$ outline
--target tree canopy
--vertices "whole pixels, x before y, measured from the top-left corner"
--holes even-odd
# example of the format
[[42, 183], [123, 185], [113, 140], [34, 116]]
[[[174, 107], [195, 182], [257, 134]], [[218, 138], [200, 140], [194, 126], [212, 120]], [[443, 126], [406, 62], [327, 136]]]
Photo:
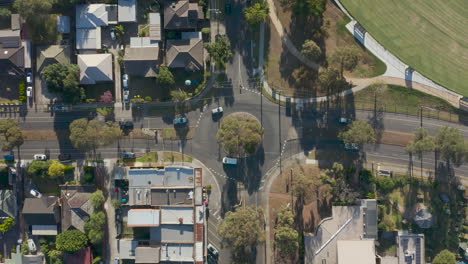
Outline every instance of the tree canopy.
[[259, 241], [260, 242], [264, 240], [264, 234], [262, 216], [262, 212], [260, 208], [248, 206], [246, 207], [239, 207], [233, 212], [228, 212], [223, 220], [219, 224], [217, 230], [224, 243], [228, 246], [236, 250], [241, 250], [247, 247], [255, 247]]
[[10, 230], [15, 224], [15, 219], [10, 217], [3, 221], [4, 222], [0, 224], [0, 231], [3, 235], [4, 234]]
[[266, 21], [267, 17], [268, 17], [269, 9], [268, 5], [266, 1], [261, 1], [263, 2], [257, 2], [251, 6], [246, 8], [245, 11], [245, 16], [246, 20], [250, 25], [255, 26], [260, 24]]
[[320, 47], [312, 40], [305, 40], [302, 46], [302, 48], [301, 53], [307, 58], [311, 60], [315, 61], [321, 57], [322, 53]]
[[27, 20], [34, 18], [39, 15], [49, 14], [51, 12], [53, 4], [57, 1], [55, 0], [15, 0], [13, 6], [21, 16], [22, 17]]
[[53, 160], [50, 165], [48, 169], [48, 175], [51, 176], [49, 177], [54, 179], [56, 178], [64, 176], [65, 169], [65, 165], [64, 165], [60, 162], [56, 160]]
[[297, 240], [298, 242], [298, 232], [293, 228], [294, 222], [294, 216], [290, 207], [283, 206], [278, 212], [277, 217], [277, 224], [275, 230], [275, 244], [277, 249], [280, 256], [285, 257], [289, 257], [294, 255], [298, 247]]
[[456, 259], [455, 255], [451, 252], [449, 250], [445, 249], [440, 252], [436, 256], [432, 262], [434, 264], [456, 264]]
[[350, 46], [346, 46], [344, 47], [339, 47], [334, 51], [330, 57], [330, 61], [331, 63], [336, 65], [340, 68], [340, 72], [341, 76], [343, 76], [344, 70], [352, 71], [357, 65], [361, 57], [360, 52], [357, 48]]
[[27, 171], [29, 175], [34, 175], [39, 177], [40, 178], [44, 179], [48, 177], [48, 171], [52, 161], [48, 160], [49, 161], [44, 161], [34, 160], [29, 166]]
[[96, 210], [102, 210], [103, 205], [105, 201], [105, 198], [102, 191], [100, 190], [96, 190], [90, 197], [90, 201], [93, 206], [95, 209]]
[[467, 151], [468, 147], [466, 142], [464, 138], [459, 129], [452, 127], [446, 127], [448, 126], [440, 128], [435, 138], [435, 145], [436, 149], [440, 155], [441, 159], [445, 160], [448, 164], [450, 163], [457, 167], [461, 166], [466, 160]]
[[356, 144], [362, 147], [366, 143], [373, 143], [376, 141], [376, 137], [374, 129], [372, 128], [370, 124], [364, 121], [360, 120], [356, 120], [351, 123], [347, 130], [339, 133], [339, 138], [343, 140], [346, 143], [352, 144]]
[[421, 173], [422, 171], [422, 164], [423, 154], [427, 152], [431, 152], [435, 150], [435, 147], [434, 138], [430, 137], [427, 132], [424, 128], [419, 128], [415, 133], [415, 140], [406, 146], [406, 149], [409, 153], [416, 154], [421, 161]]
[[232, 54], [230, 41], [226, 35], [222, 35], [217, 37], [214, 43], [207, 43], [206, 42], [205, 47], [210, 55], [216, 63], [220, 68], [225, 68], [225, 65], [227, 61], [231, 59], [233, 55]]
[[85, 231], [89, 239], [92, 244], [99, 244], [103, 241], [105, 232], [104, 233], [104, 228], [106, 220], [106, 217], [103, 211], [92, 213], [89, 221], [84, 224]]
[[223, 146], [226, 152], [230, 154], [236, 154], [240, 156], [247, 154], [245, 153], [251, 154], [255, 152], [257, 147], [262, 141], [264, 130], [257, 119], [249, 114], [245, 113], [235, 113], [235, 114], [227, 116], [222, 122], [217, 134], [217, 139]]
[[0, 133], [4, 138], [2, 148], [3, 151], [9, 151], [16, 147], [16, 148], [20, 149], [19, 148], [24, 142], [23, 134], [20, 128], [19, 127], [18, 121], [11, 119], [1, 119], [0, 122]]
[[70, 139], [74, 147], [84, 152], [92, 151], [96, 152], [96, 149], [101, 146], [105, 146], [111, 144], [121, 136], [122, 132], [118, 124], [112, 122], [108, 122], [104, 125], [100, 124], [97, 120], [89, 120], [86, 118], [82, 118], [73, 121], [70, 125]]
[[41, 73], [41, 77], [46, 81], [47, 87], [50, 92], [57, 93], [61, 94], [64, 102], [69, 103], [79, 103], [83, 98], [79, 84], [79, 75], [80, 71], [78, 65], [72, 64], [65, 64], [55, 63], [47, 66], [43, 69]]
[[173, 75], [169, 68], [166, 66], [161, 66], [159, 70], [159, 72], [156, 77], [157, 80], [161, 85], [172, 86], [175, 84], [175, 80]]
[[86, 235], [82, 232], [79, 230], [67, 230], [57, 235], [56, 240], [56, 248], [61, 251], [72, 252], [76, 252], [84, 248], [88, 243], [88, 239]]

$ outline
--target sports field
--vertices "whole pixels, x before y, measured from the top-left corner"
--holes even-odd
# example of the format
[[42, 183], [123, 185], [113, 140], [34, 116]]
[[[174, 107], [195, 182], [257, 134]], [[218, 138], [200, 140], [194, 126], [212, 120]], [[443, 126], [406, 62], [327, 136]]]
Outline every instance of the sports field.
[[430, 79], [447, 88], [468, 97], [468, 0], [340, 0], [351, 15], [364, 26], [369, 33], [387, 49], [406, 63]]

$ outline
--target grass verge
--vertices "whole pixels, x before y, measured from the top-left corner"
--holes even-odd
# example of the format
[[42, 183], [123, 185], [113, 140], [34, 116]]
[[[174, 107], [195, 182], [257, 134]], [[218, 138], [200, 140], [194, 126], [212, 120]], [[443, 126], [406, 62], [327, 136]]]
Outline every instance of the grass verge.
[[158, 156], [157, 152], [150, 152], [145, 155], [141, 157], [135, 159], [137, 160], [134, 161], [139, 162], [157, 162], [158, 160]]
[[192, 162], [193, 158], [190, 156], [184, 154], [183, 156], [182, 153], [178, 152], [173, 152], [167, 151], [169, 152], [164, 152], [164, 162]]

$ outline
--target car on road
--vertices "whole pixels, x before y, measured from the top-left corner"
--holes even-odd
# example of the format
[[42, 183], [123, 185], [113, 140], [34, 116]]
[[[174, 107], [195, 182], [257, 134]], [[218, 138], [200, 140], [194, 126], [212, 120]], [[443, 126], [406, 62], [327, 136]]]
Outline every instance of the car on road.
[[38, 190], [32, 189], [31, 188], [30, 193], [31, 195], [37, 198], [41, 198], [42, 196], [42, 195]]
[[32, 85], [33, 81], [33, 77], [32, 72], [27, 72], [26, 75], [26, 80], [28, 85]]
[[70, 107], [66, 105], [55, 105], [53, 109], [54, 109], [55, 112], [66, 112], [70, 111]]
[[225, 4], [225, 13], [227, 14], [231, 14], [232, 12], [232, 7], [231, 2], [230, 4], [229, 2]]
[[129, 96], [129, 90], [124, 90], [123, 93], [123, 99], [125, 104], [129, 104], [130, 103]]
[[59, 154], [58, 159], [60, 161], [67, 161], [71, 160], [71, 154]]
[[237, 165], [237, 159], [235, 158], [224, 157], [222, 160], [223, 165], [224, 164], [231, 165]]
[[41, 161], [45, 161], [47, 160], [47, 156], [44, 154], [35, 154], [33, 157], [34, 160]]
[[29, 249], [30, 252], [35, 253], [37, 250], [35, 243], [34, 243], [33, 239], [28, 239], [27, 242]]
[[346, 149], [344, 150], [356, 152], [359, 151], [359, 146], [357, 144], [351, 143], [346, 143], [344, 147]]
[[14, 161], [15, 159], [14, 155], [4, 155], [4, 160], [7, 161]]
[[128, 90], [129, 89], [128, 84], [129, 79], [128, 74], [123, 74], [122, 77], [122, 85], [124, 89], [124, 90]]
[[188, 119], [184, 117], [180, 117], [182, 118], [177, 118], [173, 120], [173, 124], [176, 125], [182, 125], [187, 123], [188, 121]]
[[116, 38], [115, 34], [115, 30], [116, 29], [112, 28], [110, 30], [110, 35], [112, 40], [115, 40]]
[[219, 254], [218, 250], [211, 244], [208, 244], [207, 249], [209, 255], [214, 257], [217, 258], [218, 258]]
[[351, 122], [353, 121], [349, 118], [344, 117], [340, 117], [338, 120], [338, 123], [342, 125], [346, 125], [350, 123]]
[[135, 153], [129, 152], [126, 152], [122, 153], [122, 158], [125, 159], [131, 159], [136, 158]]
[[223, 113], [223, 109], [222, 107], [218, 107], [213, 109], [212, 110], [212, 114], [214, 115]]
[[33, 91], [32, 86], [28, 86], [26, 90], [26, 94], [28, 98], [32, 98], [33, 96]]
[[393, 173], [391, 170], [378, 170], [377, 173], [379, 176], [383, 176], [390, 177], [394, 174]]

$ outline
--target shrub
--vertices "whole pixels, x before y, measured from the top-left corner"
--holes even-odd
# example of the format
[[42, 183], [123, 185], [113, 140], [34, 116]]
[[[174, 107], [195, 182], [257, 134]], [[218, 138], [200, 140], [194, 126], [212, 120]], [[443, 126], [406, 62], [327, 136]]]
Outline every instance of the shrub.
[[209, 27], [204, 27], [206, 28], [202, 28], [201, 32], [204, 34], [208, 35], [212, 32], [211, 31]]
[[24, 80], [23, 82], [22, 80], [19, 84], [19, 95], [21, 96], [25, 96], [26, 94], [26, 88]]
[[86, 103], [95, 103], [96, 101], [96, 99], [89, 98], [91, 99], [86, 99]]
[[93, 260], [93, 264], [99, 264], [102, 260], [103, 259], [99, 256], [97, 257]]
[[64, 171], [65, 173], [74, 171], [75, 167], [70, 165], [66, 165], [64, 168]]
[[152, 100], [153, 99], [149, 96], [147, 96], [143, 99], [147, 102], [151, 102]]

